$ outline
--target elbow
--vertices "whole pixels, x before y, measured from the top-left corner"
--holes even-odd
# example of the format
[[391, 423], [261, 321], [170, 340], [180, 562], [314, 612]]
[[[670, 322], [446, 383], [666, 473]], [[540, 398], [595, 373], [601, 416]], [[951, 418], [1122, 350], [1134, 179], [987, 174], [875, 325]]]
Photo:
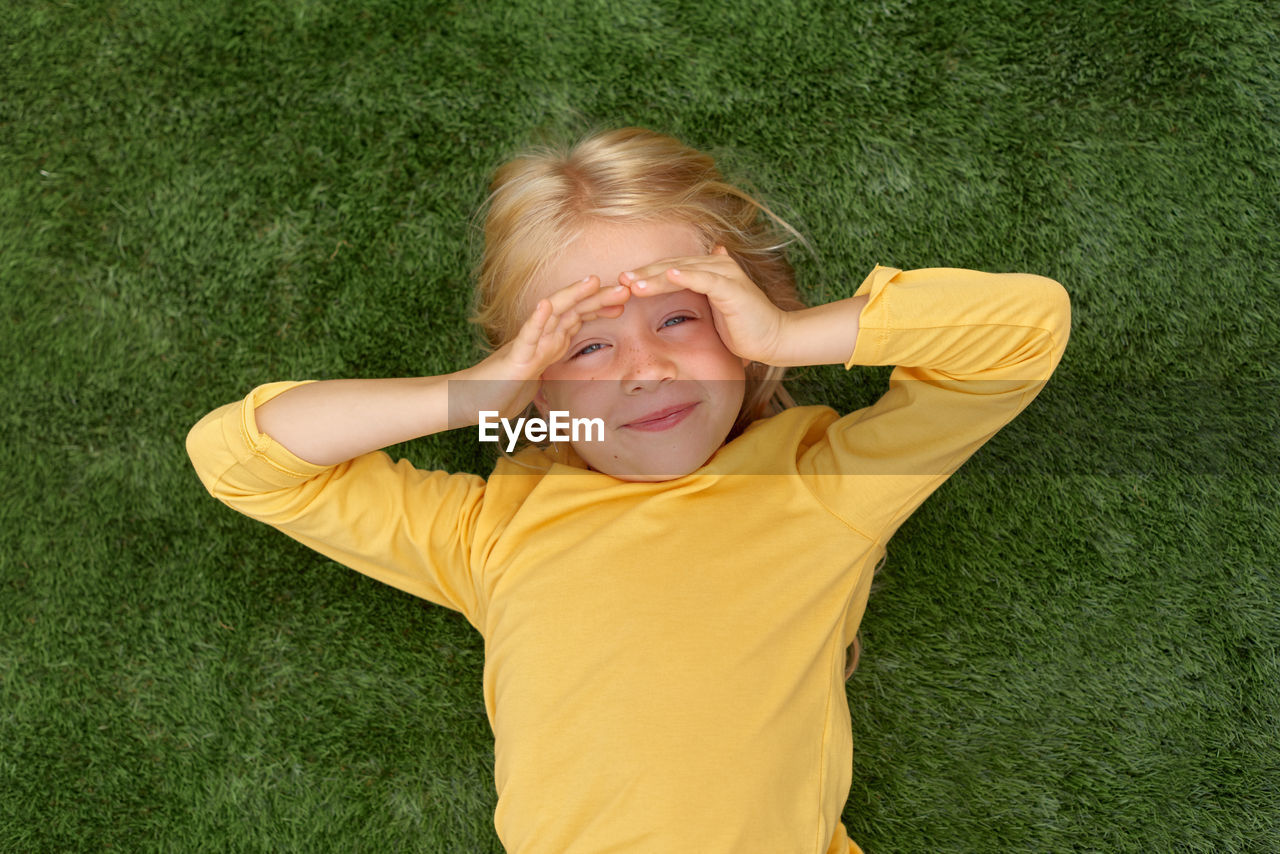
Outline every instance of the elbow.
[[225, 502], [225, 474], [235, 463], [234, 455], [224, 438], [225, 421], [228, 411], [239, 405], [232, 403], [214, 410], [203, 417], [188, 431], [185, 441], [185, 448], [188, 458], [205, 490], [213, 497]]
[[1069, 327], [1071, 310], [1070, 297], [1065, 287], [1058, 281], [1045, 277], [1038, 277], [1043, 281], [1045, 290], [1045, 301], [1052, 308], [1054, 315], [1060, 318], [1062, 325]]
[[1053, 374], [1061, 360], [1070, 334], [1071, 316], [1070, 296], [1064, 286], [1055, 280], [1035, 274], [1011, 274], [1017, 284], [1008, 292], [1014, 314], [1010, 316], [1011, 326], [1018, 328], [1021, 332], [1010, 340], [1011, 348], [999, 361], [997, 367], [1002, 370], [1010, 370], [1026, 381], [1044, 382]]
[[1047, 346], [1052, 355], [1052, 361], [1056, 365], [1063, 353], [1070, 335], [1071, 321], [1071, 305], [1069, 293], [1061, 283], [1048, 277], [1037, 275], [1027, 276], [1029, 291], [1028, 296], [1036, 326], [1042, 330], [1047, 339]]
[[1051, 286], [1047, 300], [1052, 321], [1051, 326], [1054, 335], [1056, 358], [1060, 358], [1065, 348], [1070, 335], [1071, 325], [1071, 303], [1069, 293], [1061, 283], [1051, 279], [1045, 279]]
[[189, 459], [202, 485], [210, 495], [217, 497], [214, 488], [216, 478], [212, 472], [212, 461], [206, 451], [208, 444], [207, 435], [209, 415], [193, 426], [186, 436], [185, 447]]

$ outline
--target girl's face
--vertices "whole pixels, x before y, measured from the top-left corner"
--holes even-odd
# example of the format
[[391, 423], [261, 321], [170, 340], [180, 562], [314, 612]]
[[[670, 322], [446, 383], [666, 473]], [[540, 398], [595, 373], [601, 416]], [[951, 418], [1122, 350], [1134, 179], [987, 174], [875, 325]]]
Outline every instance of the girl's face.
[[[599, 318], [585, 323], [572, 340], [566, 356], [545, 370], [535, 402], [540, 412], [567, 411], [570, 418], [601, 418], [605, 425], [603, 441], [572, 441], [576, 453], [594, 469], [627, 481], [663, 481], [682, 476], [702, 466], [723, 443], [737, 417], [745, 393], [745, 361], [727, 350], [715, 327], [706, 296], [687, 290], [650, 297], [632, 296], [618, 318]], [[682, 224], [598, 224], [593, 225], [536, 281], [530, 303], [589, 275], [596, 274], [607, 288], [620, 282], [620, 274], [663, 259], [706, 254], [693, 227]]]

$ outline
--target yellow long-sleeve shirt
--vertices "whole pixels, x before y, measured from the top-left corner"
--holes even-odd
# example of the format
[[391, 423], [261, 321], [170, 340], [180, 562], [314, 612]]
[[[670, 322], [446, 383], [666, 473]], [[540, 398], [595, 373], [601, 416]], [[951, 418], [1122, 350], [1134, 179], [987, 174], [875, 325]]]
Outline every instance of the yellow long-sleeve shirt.
[[498, 836], [509, 851], [524, 854], [630, 853], [787, 854], [858, 851], [839, 820], [851, 785], [852, 738], [843, 678], [844, 656], [864, 612], [873, 567], [897, 528], [963, 461], [1030, 402], [1054, 370], [1069, 338], [1070, 306], [1062, 285], [1044, 277], [938, 268], [908, 271], [876, 266], [856, 293], [869, 295], [848, 366], [895, 365], [888, 390], [874, 405], [841, 417], [826, 406], [801, 406], [757, 422], [688, 476], [660, 483], [632, 483], [587, 470], [570, 448], [529, 448], [498, 464], [490, 477], [418, 470], [379, 451], [329, 468], [305, 463], [255, 427], [254, 408], [297, 383], [269, 384], [201, 419], [188, 436], [188, 450], [204, 485], [215, 497], [349, 567], [465, 615], [485, 639], [484, 697], [495, 740]]

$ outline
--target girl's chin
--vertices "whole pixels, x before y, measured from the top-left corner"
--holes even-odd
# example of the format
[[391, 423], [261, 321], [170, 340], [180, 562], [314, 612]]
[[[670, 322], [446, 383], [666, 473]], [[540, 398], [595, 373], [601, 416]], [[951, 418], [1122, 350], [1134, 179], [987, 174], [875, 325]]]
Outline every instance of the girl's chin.
[[620, 480], [630, 482], [662, 482], [683, 477], [695, 471], [707, 461], [680, 460], [674, 461], [669, 458], [655, 459], [616, 458], [592, 459], [582, 454], [579, 448], [579, 455], [592, 471], [603, 473]]
[[622, 472], [611, 473], [609, 472], [602, 472], [620, 480], [626, 482], [651, 483], [663, 482], [679, 478], [684, 476], [689, 473], [680, 474], [659, 475], [655, 474], [637, 474]]

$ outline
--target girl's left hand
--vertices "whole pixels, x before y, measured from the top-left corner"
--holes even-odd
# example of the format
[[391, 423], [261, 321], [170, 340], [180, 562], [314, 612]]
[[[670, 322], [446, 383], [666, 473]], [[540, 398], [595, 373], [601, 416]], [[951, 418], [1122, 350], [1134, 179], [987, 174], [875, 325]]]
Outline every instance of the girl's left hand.
[[704, 295], [708, 298], [715, 326], [726, 347], [737, 356], [768, 364], [780, 350], [786, 317], [748, 277], [723, 246], [716, 246], [711, 255], [666, 259], [620, 274], [618, 282], [629, 287], [634, 296], [643, 297], [687, 289]]

